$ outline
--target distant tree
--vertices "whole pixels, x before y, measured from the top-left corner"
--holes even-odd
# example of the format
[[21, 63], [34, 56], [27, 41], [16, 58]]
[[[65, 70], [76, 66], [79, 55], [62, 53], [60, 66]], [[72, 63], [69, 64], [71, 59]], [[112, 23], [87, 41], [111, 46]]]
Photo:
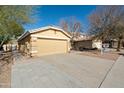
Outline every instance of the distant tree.
[[33, 6], [0, 6], [0, 49], [2, 48], [3, 44], [8, 42], [9, 41], [10, 41], [13, 36], [17, 38], [17, 37], [23, 33], [24, 31], [23, 25], [27, 23], [31, 23], [32, 21], [31, 16], [33, 12]]
[[119, 51], [120, 47], [119, 49], [120, 43], [120, 39], [122, 39], [122, 36], [121, 36], [123, 32], [124, 32], [123, 27], [124, 24], [120, 25], [120, 23], [124, 23], [122, 22], [124, 18], [124, 7], [122, 6], [98, 6], [94, 12], [89, 15], [90, 27], [90, 33], [96, 36], [95, 37], [95, 38], [100, 39], [104, 42], [104, 41], [114, 39], [114, 38], [118, 39], [118, 46], [117, 51]]
[[61, 19], [60, 22], [60, 27], [62, 27], [62, 29], [63, 29], [72, 35], [72, 39], [76, 37], [80, 34], [81, 31], [82, 33], [82, 23], [79, 21], [75, 19], [77, 18], [73, 17], [71, 17], [67, 19]]
[[61, 20], [60, 23], [60, 25], [63, 30], [68, 32], [68, 24], [67, 20]]

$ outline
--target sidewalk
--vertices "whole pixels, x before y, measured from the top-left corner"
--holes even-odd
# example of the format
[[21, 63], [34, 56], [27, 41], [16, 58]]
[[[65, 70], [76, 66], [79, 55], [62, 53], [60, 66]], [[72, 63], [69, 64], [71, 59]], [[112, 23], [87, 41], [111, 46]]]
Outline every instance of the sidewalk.
[[101, 87], [106, 88], [124, 88], [124, 56], [120, 56], [118, 59], [109, 73], [101, 86]]

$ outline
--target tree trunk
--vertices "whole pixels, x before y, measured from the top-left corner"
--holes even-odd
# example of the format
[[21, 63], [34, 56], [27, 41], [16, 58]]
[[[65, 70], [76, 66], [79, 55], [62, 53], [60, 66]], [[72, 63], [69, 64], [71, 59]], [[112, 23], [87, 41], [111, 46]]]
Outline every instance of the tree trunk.
[[5, 42], [6, 38], [7, 37], [3, 38], [2, 42], [0, 42], [0, 50], [3, 49], [3, 46]]
[[121, 45], [121, 40], [123, 40], [119, 38], [117, 47], [117, 51], [120, 51]]
[[3, 49], [4, 39], [0, 44], [0, 50], [2, 50]]

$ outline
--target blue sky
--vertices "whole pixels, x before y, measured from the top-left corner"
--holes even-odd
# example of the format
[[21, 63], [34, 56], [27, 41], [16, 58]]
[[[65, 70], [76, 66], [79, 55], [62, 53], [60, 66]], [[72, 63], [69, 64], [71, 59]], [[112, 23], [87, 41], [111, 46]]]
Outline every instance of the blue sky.
[[77, 20], [79, 20], [83, 25], [83, 30], [86, 31], [87, 31], [88, 25], [88, 15], [97, 7], [94, 5], [80, 5], [82, 6], [78, 5], [41, 5], [43, 6], [39, 6], [37, 9], [37, 12], [35, 13], [33, 18], [35, 19], [35, 22], [31, 24], [24, 25], [25, 30], [28, 30], [37, 28], [50, 25], [54, 25], [58, 26], [61, 19], [68, 18], [72, 16], [75, 16]]

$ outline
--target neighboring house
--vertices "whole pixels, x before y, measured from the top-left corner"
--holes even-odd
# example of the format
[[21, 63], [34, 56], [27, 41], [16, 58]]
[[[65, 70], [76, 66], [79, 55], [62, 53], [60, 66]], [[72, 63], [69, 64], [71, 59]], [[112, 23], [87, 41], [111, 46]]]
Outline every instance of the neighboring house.
[[104, 44], [108, 44], [109, 46], [109, 48], [117, 48], [118, 43], [117, 39], [110, 39], [112, 40], [107, 40], [102, 43]]
[[83, 40], [80, 40], [74, 41], [73, 45], [75, 50], [79, 50], [88, 49], [92, 49], [96, 48], [100, 50], [102, 45], [102, 42], [100, 41], [88, 39], [86, 40], [87, 39]]
[[[109, 48], [117, 48], [118, 44], [118, 40], [116, 39], [109, 39], [111, 40], [107, 40], [103, 42], [104, 45], [104, 43], [109, 45]], [[120, 46], [122, 48], [124, 48], [124, 39], [122, 39]]]
[[74, 41], [73, 44], [74, 50], [80, 50], [87, 49], [91, 49], [92, 47], [92, 40], [76, 40], [78, 41]]
[[76, 50], [90, 49], [97, 48], [97, 49], [101, 49], [102, 43], [100, 40], [96, 40], [92, 39], [92, 36], [87, 35], [83, 33], [79, 36], [80, 37], [74, 38], [73, 44], [73, 48]]
[[49, 26], [45, 26], [47, 27], [44, 27], [32, 30], [26, 32], [21, 36], [19, 37], [18, 42], [19, 51], [20, 51], [25, 54], [32, 56], [36, 56], [34, 55], [40, 56], [54, 54], [62, 53], [66, 53], [70, 51], [70, 40], [71, 36], [65, 31], [64, 30], [57, 27]]

